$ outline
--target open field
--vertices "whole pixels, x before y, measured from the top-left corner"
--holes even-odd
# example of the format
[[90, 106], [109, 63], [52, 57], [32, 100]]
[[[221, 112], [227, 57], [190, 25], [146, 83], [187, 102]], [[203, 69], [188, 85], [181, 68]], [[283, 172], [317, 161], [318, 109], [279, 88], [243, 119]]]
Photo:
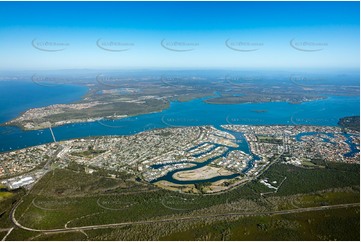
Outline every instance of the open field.
[[153, 184], [161, 188], [170, 190], [171, 191], [180, 191], [184, 193], [192, 193], [196, 194], [199, 193], [194, 184], [183, 184], [185, 185], [177, 184], [167, 181], [163, 180], [156, 182]]
[[205, 166], [200, 168], [191, 170], [192, 171], [186, 171], [178, 172], [173, 175], [173, 178], [181, 181], [198, 180], [209, 179], [217, 176], [221, 176], [234, 174], [234, 173], [225, 169], [220, 167], [220, 168], [209, 166]]

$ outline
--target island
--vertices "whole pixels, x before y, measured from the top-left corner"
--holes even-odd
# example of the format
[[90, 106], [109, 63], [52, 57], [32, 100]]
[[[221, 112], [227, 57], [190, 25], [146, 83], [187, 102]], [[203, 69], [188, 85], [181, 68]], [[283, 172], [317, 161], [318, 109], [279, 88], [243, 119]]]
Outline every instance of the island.
[[[103, 74], [90, 79], [87, 74], [82, 81], [71, 77], [64, 83], [57, 83], [57, 78], [52, 78], [52, 85], [78, 85], [87, 87], [88, 91], [79, 101], [72, 103], [61, 103], [27, 110], [15, 118], [0, 125], [20, 127], [25, 130], [36, 130], [68, 124], [86, 122], [93, 122], [99, 120], [114, 120], [144, 114], [159, 112], [168, 108], [172, 101], [179, 101], [184, 102], [200, 98], [208, 104], [232, 104], [278, 102], [285, 102], [296, 104], [323, 99], [328, 95], [341, 95], [346, 91], [351, 95], [359, 95], [356, 91], [346, 86], [339, 88], [332, 86], [326, 88], [322, 87], [322, 92], [316, 87], [306, 92], [300, 86], [293, 83], [287, 83], [280, 86], [276, 84], [275, 80], [265, 77], [256, 82], [249, 83], [245, 86], [230, 81], [216, 73], [212, 73], [206, 76], [198, 74], [190, 74], [178, 77], [171, 74], [167, 75], [155, 76], [146, 72], [138, 76], [130, 77], [126, 75]], [[253, 110], [258, 113], [262, 113], [266, 110]], [[38, 85], [43, 85], [37, 81], [32, 81]]]

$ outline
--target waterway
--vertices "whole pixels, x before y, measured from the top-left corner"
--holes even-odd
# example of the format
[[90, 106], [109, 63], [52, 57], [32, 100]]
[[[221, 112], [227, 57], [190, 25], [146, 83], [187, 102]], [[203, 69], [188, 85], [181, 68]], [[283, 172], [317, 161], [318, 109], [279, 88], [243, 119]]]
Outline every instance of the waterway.
[[[135, 116], [117, 120], [103, 120], [85, 123], [69, 124], [57, 127], [53, 127], [54, 135], [58, 141], [84, 137], [111, 135], [131, 135], [148, 130], [159, 128], [208, 125], [235, 124], [262, 125], [282, 124], [287, 125], [325, 125], [336, 126], [339, 118], [347, 116], [359, 115], [360, 108], [360, 97], [328, 97], [326, 99], [295, 104], [283, 102], [255, 103], [221, 105], [217, 104], [206, 104], [203, 99], [198, 99], [187, 102], [171, 102], [170, 107], [160, 112]], [[53, 142], [52, 137], [49, 129], [32, 131], [24, 131], [16, 127], [0, 127], [0, 152], [2, 152]], [[254, 112], [254, 110], [267, 110], [267, 112]], [[3, 122], [11, 118], [2, 117]], [[8, 106], [5, 102], [1, 106]], [[14, 105], [11, 101], [9, 105]]]
[[[350, 151], [344, 154], [342, 154], [346, 157], [353, 157], [358, 153], [360, 152], [359, 148], [356, 144], [352, 142], [352, 135], [347, 133], [340, 133], [341, 135], [345, 137], [345, 142], [349, 145]], [[334, 137], [334, 133], [318, 132], [302, 132], [304, 133], [299, 133], [299, 134], [295, 136], [297, 142], [298, 141], [302, 141], [301, 137], [313, 135], [311, 136], [319, 135], [323, 135], [332, 138]], [[329, 138], [323, 137], [321, 137], [322, 141], [325, 142], [327, 142], [336, 145], [336, 143], [335, 142], [331, 142]]]
[[[205, 98], [198, 99], [187, 102], [171, 102], [169, 108], [160, 112], [147, 114], [116, 120], [102, 120], [98, 121], [65, 125], [52, 128], [57, 141], [64, 140], [97, 136], [122, 135], [130, 135], [157, 128], [212, 125], [221, 130], [220, 124], [229, 124], [268, 125], [280, 124], [285, 125], [320, 125], [337, 126], [338, 119], [347, 116], [360, 115], [360, 96], [330, 96], [325, 99], [295, 104], [280, 102], [233, 104], [209, 104], [204, 102]], [[29, 108], [40, 107], [58, 103], [68, 103], [80, 100], [87, 90], [85, 87], [62, 85], [58, 87], [44, 87], [27, 82], [0, 82], [0, 122], [4, 122], [14, 118]], [[4, 152], [47, 143], [53, 142], [52, 136], [49, 129], [30, 131], [25, 131], [15, 127], [0, 127], [0, 152]], [[210, 163], [219, 157], [214, 157], [201, 164], [197, 163], [194, 167], [181, 169], [168, 173], [163, 179], [179, 184], [186, 184], [191, 181], [177, 181], [171, 177], [176, 172], [197, 169]], [[239, 149], [251, 155], [248, 145], [240, 133], [227, 131], [236, 136]], [[353, 144], [351, 138], [344, 134], [352, 150], [344, 156], [352, 156], [360, 150]], [[202, 181], [213, 181], [225, 178], [231, 178], [240, 174], [235, 174], [230, 176], [222, 176]], [[243, 173], [252, 168], [257, 157], [253, 158], [247, 166]], [[225, 156], [236, 148], [231, 148], [221, 156]], [[257, 113], [253, 110], [264, 110]]]
[[[192, 184], [204, 182], [213, 182], [224, 179], [229, 179], [237, 177], [242, 173], [246, 173], [247, 172], [254, 167], [254, 163], [261, 158], [251, 152], [248, 143], [242, 133], [234, 131], [226, 130], [219, 126], [215, 126], [218, 129], [229, 133], [235, 137], [235, 141], [238, 145], [238, 147], [226, 147], [229, 149], [221, 155], [215, 156], [201, 163], [195, 162], [189, 162], [195, 165], [191, 167], [178, 169], [172, 171], [167, 173], [166, 175], [152, 181], [152, 183], [162, 180], [165, 180], [177, 184]], [[213, 178], [205, 179], [193, 180], [181, 181], [173, 178], [173, 175], [178, 172], [187, 171], [197, 169], [208, 165], [217, 159], [222, 157], [226, 157], [229, 153], [236, 150], [240, 150], [252, 156], [252, 159], [248, 162], [246, 167], [241, 172], [241, 173], [237, 173], [229, 175], [212, 177]], [[150, 167], [157, 169], [167, 165], [168, 164], [158, 164]], [[214, 144], [215, 146], [211, 149], [213, 150], [217, 148], [223, 146], [218, 144]], [[204, 143], [197, 145], [199, 146], [204, 144]], [[185, 162], [177, 162], [178, 164]], [[198, 157], [195, 154], [194, 157]]]

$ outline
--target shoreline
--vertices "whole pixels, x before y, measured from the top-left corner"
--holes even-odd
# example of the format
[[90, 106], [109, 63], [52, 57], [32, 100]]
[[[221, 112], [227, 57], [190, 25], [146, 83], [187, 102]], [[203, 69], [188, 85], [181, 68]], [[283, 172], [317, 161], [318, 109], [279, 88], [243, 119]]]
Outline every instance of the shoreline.
[[[49, 128], [49, 124], [52, 127], [59, 127], [64, 125], [71, 124], [87, 123], [102, 120], [118, 120], [123, 118], [140, 116], [141, 115], [156, 113], [169, 109], [174, 101], [167, 100], [167, 104], [166, 107], [156, 111], [135, 113], [136, 114], [125, 114], [119, 115], [115, 118], [109, 115], [102, 117], [86, 117], [77, 119], [73, 119], [54, 121], [46, 121], [41, 123], [37, 123], [29, 124], [29, 122], [21, 121], [17, 121], [18, 119], [22, 119], [25, 114], [31, 112], [31, 111], [35, 112], [39, 110], [45, 110], [53, 107], [64, 106], [60, 108], [68, 108], [75, 105], [92, 105], [92, 102], [83, 102], [88, 95], [92, 91], [89, 88], [88, 91], [82, 98], [84, 99], [69, 103], [61, 104], [54, 104], [42, 107], [35, 108], [31, 108], [27, 110], [20, 113], [19, 115], [12, 119], [2, 123], [0, 123], [0, 127], [15, 127], [19, 128], [23, 131], [33, 131], [40, 130], [45, 128]], [[285, 101], [254, 102], [234, 103], [212, 103], [207, 101], [210, 99], [203, 100], [203, 98], [197, 98], [191, 100], [183, 101], [181, 102], [186, 102], [198, 100], [202, 100], [205, 104], [210, 105], [237, 105], [250, 104], [273, 103], [278, 103], [283, 102], [291, 104], [296, 104]], [[330, 97], [326, 97], [319, 99], [311, 100], [298, 103], [299, 104], [316, 101], [324, 100]], [[255, 112], [258, 113], [264, 113], [270, 110], [262, 110], [262, 112]], [[95, 105], [104, 105], [109, 103], [98, 103]], [[312, 124], [294, 124], [297, 125], [314, 125]], [[275, 125], [285, 125], [280, 123], [278, 124], [272, 124]], [[252, 124], [255, 125], [265, 125], [263, 124]], [[94, 104], [99, 101], [93, 101]], [[325, 126], [323, 125], [316, 125], [319, 126]], [[250, 111], [254, 113], [254, 110]], [[336, 123], [334, 126], [338, 126]], [[30, 126], [29, 128], [26, 126]]]

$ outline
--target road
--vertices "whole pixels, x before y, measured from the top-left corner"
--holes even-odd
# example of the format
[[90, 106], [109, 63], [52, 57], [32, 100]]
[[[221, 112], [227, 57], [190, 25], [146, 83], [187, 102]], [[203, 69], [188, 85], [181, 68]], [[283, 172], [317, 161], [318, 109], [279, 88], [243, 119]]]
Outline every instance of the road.
[[303, 208], [299, 208], [288, 210], [273, 211], [261, 212], [241, 212], [233, 213], [215, 214], [211, 214], [195, 216], [184, 217], [164, 219], [154, 220], [137, 221], [133, 222], [127, 222], [108, 224], [75, 227], [71, 227], [55, 229], [35, 229], [26, 227], [22, 225], [16, 220], [15, 216], [16, 207], [22, 202], [19, 202], [14, 208], [11, 212], [11, 218], [15, 226], [25, 230], [36, 232], [66, 232], [73, 231], [88, 230], [106, 228], [116, 227], [130, 225], [146, 224], [167, 222], [180, 221], [185, 221], [202, 219], [222, 217], [233, 216], [250, 216], [273, 215], [280, 215], [298, 213], [314, 211], [319, 211], [331, 209], [348, 208], [354, 207], [358, 207], [361, 205], [358, 203], [354, 203], [333, 205], [314, 207]]
[[[251, 216], [274, 215], [279, 215], [299, 213], [315, 211], [320, 211], [324, 210], [344, 208], [358, 207], [361, 205], [358, 203], [354, 203], [333, 205], [314, 207], [302, 208], [298, 208], [287, 210], [274, 211], [258, 212], [245, 212], [247, 211], [240, 212], [217, 214], [209, 214], [205, 215], [189, 216], [174, 218], [165, 219], [149, 220], [129, 222], [114, 223], [110, 224], [95, 225], [74, 227], [69, 227], [54, 229], [35, 229], [24, 226], [17, 221], [15, 217], [16, 208], [22, 203], [21, 199], [12, 209], [10, 215], [11, 220], [16, 227], [29, 231], [37, 232], [54, 233], [89, 230], [116, 227], [131, 225], [133, 225], [159, 223], [178, 221], [184, 221], [199, 220], [203, 219], [212, 218], [234, 216]], [[267, 165], [265, 170], [275, 163], [281, 157], [283, 153]], [[53, 160], [49, 160], [43, 169], [49, 169]], [[56, 152], [57, 155], [61, 150], [60, 146]], [[8, 232], [10, 233], [12, 229]]]
[[[186, 221], [203, 219], [212, 218], [232, 216], [250, 216], [273, 215], [280, 215], [298, 213], [314, 211], [319, 211], [331, 209], [347, 208], [354, 207], [358, 207], [361, 205], [359, 203], [355, 203], [332, 205], [315, 207], [301, 208], [297, 208], [289, 210], [272, 211], [260, 212], [241, 212], [218, 214], [212, 214], [193, 216], [175, 218], [152, 220], [139, 221], [129, 222], [125, 222], [108, 224], [85, 226], [73, 227], [69, 227], [54, 229], [35, 229], [26, 227], [22, 225], [16, 220], [15, 216], [16, 208], [22, 203], [21, 199], [13, 208], [10, 214], [10, 217], [14, 225], [20, 228], [28, 231], [39, 232], [56, 233], [89, 230], [107, 228], [131, 225], [144, 224], [159, 223], [177, 221]], [[275, 163], [281, 156], [281, 154], [269, 164], [268, 163], [268, 167]]]
[[3, 237], [2, 241], [5, 241], [8, 236], [12, 231], [14, 228], [13, 226], [12, 228], [8, 229], [8, 230], [7, 234]]

